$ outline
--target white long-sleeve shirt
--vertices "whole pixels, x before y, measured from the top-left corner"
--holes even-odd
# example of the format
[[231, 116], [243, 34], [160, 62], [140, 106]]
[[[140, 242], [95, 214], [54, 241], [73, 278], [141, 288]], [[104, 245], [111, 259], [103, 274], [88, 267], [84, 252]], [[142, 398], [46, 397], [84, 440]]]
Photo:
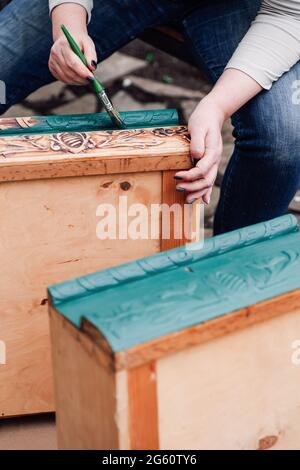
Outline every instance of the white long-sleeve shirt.
[[[273, 82], [279, 79], [283, 73], [287, 71], [296, 63], [300, 60], [300, 0], [262, 0], [261, 6], [255, 19], [251, 25], [248, 31], [240, 43], [226, 67], [236, 69], [242, 71], [254, 79], [265, 89], [270, 89]], [[50, 10], [63, 3], [76, 3], [82, 5], [87, 11], [90, 20], [93, 4], [93, 0], [49, 0]]]

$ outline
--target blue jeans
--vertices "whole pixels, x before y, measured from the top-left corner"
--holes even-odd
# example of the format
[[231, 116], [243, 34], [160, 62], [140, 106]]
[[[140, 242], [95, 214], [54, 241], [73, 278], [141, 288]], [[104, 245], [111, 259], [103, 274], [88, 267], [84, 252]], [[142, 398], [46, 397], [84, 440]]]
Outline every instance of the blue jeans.
[[[292, 104], [293, 84], [300, 79], [300, 61], [274, 85], [270, 91], [264, 91], [249, 102], [232, 117], [235, 141], [235, 149], [225, 174], [221, 190], [221, 198], [216, 212], [214, 229], [216, 234], [274, 218], [285, 213], [291, 200], [300, 184], [300, 105]], [[260, 5], [260, 0], [96, 0], [89, 31], [96, 44], [98, 58], [102, 60], [137, 36], [145, 29], [159, 24], [172, 21], [180, 23], [186, 35], [187, 45], [193, 51], [196, 63], [204, 70], [211, 81], [216, 81], [254, 18]], [[51, 27], [46, 0], [14, 0], [0, 12], [0, 79], [7, 84], [7, 105], [0, 105], [0, 114], [12, 105], [19, 102], [33, 91], [53, 80], [47, 66], [51, 42]]]

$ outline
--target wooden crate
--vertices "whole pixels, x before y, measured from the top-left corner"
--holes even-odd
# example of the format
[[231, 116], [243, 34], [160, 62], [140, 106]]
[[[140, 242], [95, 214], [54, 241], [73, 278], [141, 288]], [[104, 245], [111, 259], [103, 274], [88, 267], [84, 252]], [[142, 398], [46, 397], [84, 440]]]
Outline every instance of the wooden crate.
[[[1, 225], [0, 249], [1, 271], [0, 294], [0, 341], [5, 342], [7, 358], [5, 365], [0, 364], [0, 417], [54, 411], [47, 303], [47, 286], [73, 277], [156, 253], [171, 246], [178, 246], [184, 242], [183, 236], [176, 240], [171, 232], [171, 240], [162, 240], [160, 232], [157, 239], [135, 240], [130, 239], [100, 240], [96, 235], [96, 227], [99, 220], [96, 211], [99, 204], [105, 203], [117, 206], [120, 196], [127, 196], [129, 204], [142, 203], [147, 207], [156, 203], [184, 203], [184, 195], [175, 192], [174, 175], [175, 170], [190, 168], [188, 135], [186, 129], [181, 127], [159, 127], [176, 121], [176, 111], [156, 111], [126, 113], [127, 127], [138, 127], [121, 131], [108, 130], [110, 118], [100, 115], [95, 115], [89, 118], [83, 116], [38, 118], [0, 119], [0, 203]], [[150, 125], [147, 129], [138, 128], [143, 124]], [[78, 132], [79, 127], [83, 129], [90, 132]], [[99, 126], [106, 130], [94, 131]], [[69, 132], [60, 132], [65, 127]]]
[[202, 248], [199, 244], [179, 248], [49, 288], [50, 311], [57, 411], [58, 443], [62, 449], [300, 449], [300, 350], [300, 234], [296, 219], [289, 215], [275, 220], [209, 239]]

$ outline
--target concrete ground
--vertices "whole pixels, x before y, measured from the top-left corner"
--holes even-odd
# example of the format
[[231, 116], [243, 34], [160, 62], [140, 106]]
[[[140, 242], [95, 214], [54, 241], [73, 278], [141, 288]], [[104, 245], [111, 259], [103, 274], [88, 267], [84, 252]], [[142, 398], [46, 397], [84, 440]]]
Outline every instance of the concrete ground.
[[0, 420], [0, 450], [55, 450], [57, 449], [54, 414], [46, 414], [44, 415], [31, 416], [20, 418]]

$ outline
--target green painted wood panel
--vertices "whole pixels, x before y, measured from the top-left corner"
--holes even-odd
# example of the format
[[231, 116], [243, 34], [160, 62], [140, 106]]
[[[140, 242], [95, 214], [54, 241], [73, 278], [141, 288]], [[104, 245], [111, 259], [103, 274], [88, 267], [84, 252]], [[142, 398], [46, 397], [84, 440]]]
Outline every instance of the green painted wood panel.
[[[47, 117], [32, 117], [30, 122], [29, 118], [24, 118], [23, 122], [15, 118], [8, 118], [13, 121], [12, 127], [7, 125], [0, 118], [0, 136], [11, 136], [31, 134], [44, 134], [66, 132], [85, 132], [101, 130], [116, 130], [113, 126], [110, 118], [106, 112], [102, 113], [75, 115], [45, 116]], [[164, 110], [149, 110], [121, 112], [120, 114], [124, 122], [127, 129], [132, 129], [152, 127], [165, 127], [178, 125], [179, 120], [177, 110], [173, 109], [166, 109]], [[9, 121], [6, 117], [5, 121]]]
[[82, 319], [86, 318], [106, 337], [113, 351], [117, 352], [153, 339], [215, 318], [239, 309], [290, 291], [300, 288], [300, 233], [296, 219], [290, 215], [215, 237], [206, 240], [203, 247], [198, 243], [172, 250], [116, 267], [108, 269], [50, 287], [49, 293], [57, 310], [79, 328]]

